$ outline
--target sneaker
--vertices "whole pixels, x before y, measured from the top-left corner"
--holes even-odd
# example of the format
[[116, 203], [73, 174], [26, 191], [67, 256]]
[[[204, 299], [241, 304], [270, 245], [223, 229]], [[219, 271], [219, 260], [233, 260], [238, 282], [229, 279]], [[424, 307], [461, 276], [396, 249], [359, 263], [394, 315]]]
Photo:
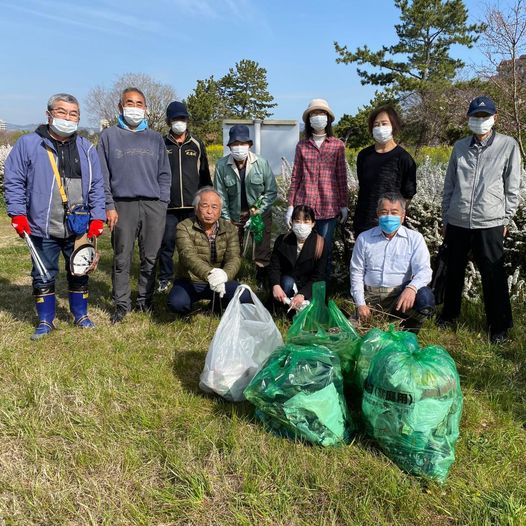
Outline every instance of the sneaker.
[[170, 287], [170, 281], [168, 280], [159, 280], [158, 285], [157, 292], [160, 293], [167, 293]]
[[123, 307], [117, 306], [112, 315], [111, 316], [110, 320], [112, 324], [116, 324], [122, 322], [123, 320], [127, 314], [127, 310]]
[[505, 330], [495, 333], [491, 334], [490, 336], [490, 340], [491, 344], [497, 345], [501, 345], [508, 342], [510, 340], [508, 331], [506, 328]]

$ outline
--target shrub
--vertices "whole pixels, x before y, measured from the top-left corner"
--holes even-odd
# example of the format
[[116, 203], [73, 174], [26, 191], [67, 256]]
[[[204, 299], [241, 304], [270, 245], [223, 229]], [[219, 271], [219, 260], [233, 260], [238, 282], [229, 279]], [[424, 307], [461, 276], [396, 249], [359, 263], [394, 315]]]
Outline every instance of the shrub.
[[3, 190], [4, 170], [4, 164], [7, 157], [11, 151], [12, 147], [8, 144], [6, 145], [0, 145], [0, 193], [3, 194]]
[[223, 144], [213, 144], [206, 147], [207, 154], [209, 163], [211, 170], [215, 167], [215, 165], [220, 158], [223, 157]]

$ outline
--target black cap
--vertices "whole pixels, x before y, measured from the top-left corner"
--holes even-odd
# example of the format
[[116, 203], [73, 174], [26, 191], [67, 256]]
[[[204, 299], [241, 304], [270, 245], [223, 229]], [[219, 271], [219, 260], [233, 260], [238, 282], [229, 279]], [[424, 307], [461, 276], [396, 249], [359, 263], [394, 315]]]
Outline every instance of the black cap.
[[186, 107], [184, 103], [177, 101], [172, 101], [168, 106], [166, 112], [166, 117], [169, 122], [174, 119], [178, 117], [183, 117], [188, 119], [189, 115]]

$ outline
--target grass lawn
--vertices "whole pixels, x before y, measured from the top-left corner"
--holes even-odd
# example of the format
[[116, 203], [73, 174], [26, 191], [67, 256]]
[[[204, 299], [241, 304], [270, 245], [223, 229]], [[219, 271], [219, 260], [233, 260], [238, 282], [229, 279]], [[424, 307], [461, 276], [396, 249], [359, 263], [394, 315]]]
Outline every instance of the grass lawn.
[[254, 418], [250, 404], [232, 404], [199, 392], [198, 381], [210, 340], [219, 320], [201, 311], [190, 322], [176, 321], [163, 310], [163, 298], [157, 298], [155, 315], [131, 313], [118, 327], [109, 325], [111, 253], [107, 233], [101, 244], [103, 255], [99, 269], [91, 279], [91, 313], [98, 330], [82, 331], [71, 326], [63, 273], [59, 282], [58, 330], [40, 342], [29, 341], [35, 320], [31, 294], [30, 261], [26, 245], [16, 236], [4, 214], [0, 220], [0, 526], [8, 525], [419, 525], [526, 525], [526, 402], [525, 308], [517, 309], [513, 343], [500, 347], [490, 346], [481, 331], [483, 320], [479, 305], [467, 306], [463, 317], [470, 326], [443, 333], [428, 325], [420, 337], [421, 343], [442, 343], [457, 360], [465, 401], [456, 461], [444, 486], [427, 482], [403, 473], [361, 434], [349, 446], [327, 449], [297, 443], [268, 434]]

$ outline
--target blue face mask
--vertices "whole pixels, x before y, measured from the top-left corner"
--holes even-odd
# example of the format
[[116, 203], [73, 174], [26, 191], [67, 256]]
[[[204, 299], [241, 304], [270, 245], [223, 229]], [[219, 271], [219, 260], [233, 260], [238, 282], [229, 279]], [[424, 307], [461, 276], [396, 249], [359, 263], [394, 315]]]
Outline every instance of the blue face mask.
[[379, 225], [382, 231], [387, 234], [390, 234], [396, 231], [401, 225], [401, 217], [394, 215], [383, 215], [379, 217]]

